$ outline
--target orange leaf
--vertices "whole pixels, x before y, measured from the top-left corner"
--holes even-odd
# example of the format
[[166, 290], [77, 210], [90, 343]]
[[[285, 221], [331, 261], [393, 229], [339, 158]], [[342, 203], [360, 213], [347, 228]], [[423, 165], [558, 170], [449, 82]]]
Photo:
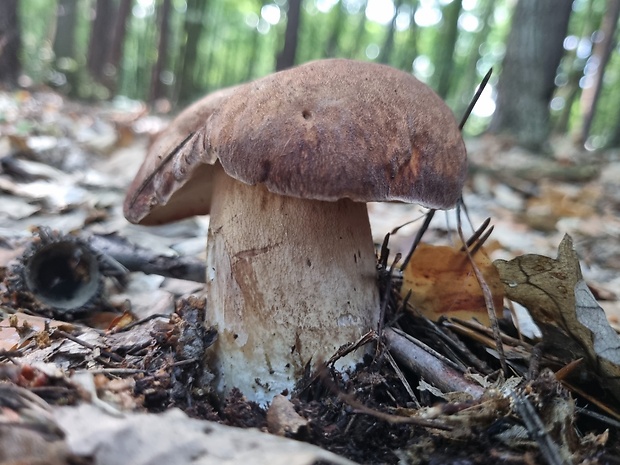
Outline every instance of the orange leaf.
[[[476, 318], [482, 324], [489, 325], [489, 319], [483, 294], [466, 253], [459, 248], [446, 246], [436, 246], [420, 243], [403, 273], [403, 285], [400, 292], [403, 297], [411, 290], [410, 304], [423, 315], [435, 321], [441, 316], [464, 319]], [[474, 259], [491, 291], [496, 311], [501, 315], [504, 294], [503, 285], [499, 278], [499, 274], [484, 250], [480, 249], [474, 255]]]

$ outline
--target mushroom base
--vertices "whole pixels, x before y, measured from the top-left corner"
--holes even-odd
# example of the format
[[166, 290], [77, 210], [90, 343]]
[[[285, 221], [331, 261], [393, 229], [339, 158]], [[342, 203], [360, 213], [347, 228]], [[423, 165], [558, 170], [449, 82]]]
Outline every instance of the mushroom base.
[[[354, 342], [367, 331], [377, 327], [379, 308], [375, 255], [366, 206], [346, 199], [335, 202], [327, 202], [286, 197], [270, 193], [262, 186], [248, 186], [222, 173], [216, 181], [215, 191], [217, 195], [212, 206], [207, 247], [207, 320], [218, 328], [218, 340], [215, 345], [212, 366], [217, 378], [217, 390], [223, 394], [237, 386], [248, 399], [264, 404], [281, 391], [293, 389], [307, 366], [329, 358], [344, 344]], [[352, 367], [362, 359], [363, 348], [336, 362], [337, 369]]]

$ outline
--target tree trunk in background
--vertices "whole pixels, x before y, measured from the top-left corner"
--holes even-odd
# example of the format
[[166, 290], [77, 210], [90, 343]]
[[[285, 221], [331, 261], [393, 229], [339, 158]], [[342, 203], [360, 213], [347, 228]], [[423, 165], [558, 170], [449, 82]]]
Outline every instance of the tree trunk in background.
[[59, 0], [57, 7], [56, 20], [56, 25], [53, 44], [54, 58], [54, 65], [57, 70], [65, 76], [66, 84], [62, 86], [63, 92], [72, 97], [77, 96], [77, 92], [79, 76], [78, 64], [75, 58], [75, 32], [77, 20], [77, 0]]
[[21, 42], [19, 22], [17, 12], [18, 0], [0, 0], [0, 84], [5, 84], [11, 86], [16, 85], [20, 72], [19, 50]]
[[[568, 131], [570, 119], [573, 112], [573, 106], [581, 90], [579, 84], [584, 72], [585, 60], [577, 57], [577, 48], [566, 54], [564, 59], [562, 68], [567, 75], [567, 83], [555, 94], [564, 98], [564, 106], [557, 120], [553, 131], [560, 134], [566, 134]], [[588, 4], [585, 16], [581, 30], [578, 36], [580, 40], [589, 40], [596, 28], [595, 23], [597, 23], [594, 12], [594, 0], [588, 0]]]
[[158, 17], [159, 33], [157, 49], [158, 53], [156, 62], [153, 68], [151, 79], [150, 103], [165, 96], [165, 91], [163, 83], [161, 79], [161, 75], [165, 68], [167, 61], [168, 53], [169, 31], [169, 23], [171, 7], [171, 0], [163, 0], [158, 9]]
[[617, 24], [620, 16], [620, 0], [608, 0], [605, 14], [602, 21], [600, 32], [602, 39], [594, 45], [594, 49], [592, 55], [589, 60], [588, 67], [587, 80], [591, 82], [583, 90], [581, 97], [582, 119], [581, 129], [577, 140], [578, 144], [583, 145], [587, 140], [594, 117], [598, 100], [602, 87], [605, 70], [608, 63], [615, 44], [614, 38]]
[[409, 28], [407, 34], [406, 44], [403, 52], [400, 53], [399, 64], [399, 68], [408, 72], [412, 72], [412, 66], [414, 61], [418, 54], [417, 44], [418, 42], [418, 28], [415, 22], [415, 14], [418, 8], [419, 4], [418, 0], [407, 1], [411, 9], [411, 15]]
[[610, 138], [606, 145], [607, 148], [616, 148], [620, 147], [620, 108], [617, 108], [616, 116], [614, 114], [614, 120], [611, 124], [614, 129], [611, 134]]
[[403, 3], [403, 0], [397, 0], [394, 2], [395, 10], [395, 14], [391, 21], [383, 43], [380, 49], [380, 53], [377, 60], [381, 63], [388, 64], [394, 47], [394, 37], [396, 29], [396, 20], [398, 15], [398, 11]]
[[56, 23], [56, 31], [54, 39], [53, 47], [56, 63], [61, 58], [74, 58], [75, 29], [77, 16], [77, 0], [59, 0], [57, 8]]
[[298, 42], [298, 35], [300, 24], [301, 0], [288, 0], [288, 6], [287, 21], [285, 33], [284, 45], [276, 60], [276, 72], [294, 66]]
[[187, 9], [184, 21], [185, 45], [182, 51], [183, 57], [181, 68], [178, 74], [179, 81], [179, 89], [178, 93], [180, 102], [186, 103], [192, 100], [196, 93], [195, 72], [198, 55], [198, 45], [203, 29], [203, 19], [205, 19], [209, 2], [198, 0], [187, 0]]
[[[463, 75], [456, 80], [458, 87], [457, 93], [458, 99], [455, 109], [455, 114], [460, 118], [465, 112], [475, 91], [476, 86], [479, 85], [477, 64], [481, 56], [480, 51], [481, 46], [486, 42], [491, 28], [491, 17], [495, 8], [495, 4], [494, 0], [484, 0], [482, 7], [481, 5], [480, 21], [482, 25], [481, 29], [477, 32], [470, 47], [468, 56]], [[479, 70], [486, 73], [489, 70]]]
[[346, 53], [347, 58], [355, 58], [360, 48], [360, 44], [362, 44], [366, 30], [366, 26], [367, 18], [365, 13], [366, 3], [365, 1], [361, 10], [360, 19], [356, 29], [354, 39], [350, 48]]
[[325, 47], [325, 58], [331, 58], [339, 56], [339, 47], [338, 40], [342, 31], [344, 23], [346, 19], [347, 15], [345, 12], [345, 8], [342, 4], [342, 2], [338, 2], [338, 4], [333, 7], [337, 9], [335, 16], [336, 16], [331, 29], [330, 34]]
[[497, 107], [490, 126], [490, 132], [508, 134], [516, 138], [517, 143], [532, 150], [540, 150], [547, 141], [550, 130], [550, 114], [549, 105], [555, 86], [554, 82], [558, 66], [563, 53], [563, 41], [566, 36], [572, 4], [572, 0], [519, 0], [516, 7], [498, 85]]
[[131, 12], [132, 0], [120, 0], [120, 2], [114, 26], [113, 38], [107, 59], [107, 62], [110, 67], [114, 69], [114, 73], [118, 75], [121, 60], [123, 53], [123, 47], [125, 39], [127, 26], [127, 21]]
[[114, 2], [107, 0], [97, 0], [94, 20], [92, 24], [89, 45], [87, 61], [87, 66], [93, 78], [99, 82], [105, 82], [105, 66], [112, 41], [112, 37], [115, 12]]
[[260, 34], [255, 27], [251, 30], [250, 50], [251, 50], [249, 59], [246, 65], [246, 71], [244, 81], [248, 81], [255, 78], [255, 72], [260, 50]]
[[443, 8], [443, 20], [438, 33], [440, 43], [434, 45], [437, 52], [434, 62], [435, 66], [435, 72], [433, 78], [434, 87], [437, 92], [443, 99], [447, 98], [449, 92], [453, 69], [453, 58], [457, 37], [458, 39], [458, 21], [462, 6], [462, 0], [454, 0]]

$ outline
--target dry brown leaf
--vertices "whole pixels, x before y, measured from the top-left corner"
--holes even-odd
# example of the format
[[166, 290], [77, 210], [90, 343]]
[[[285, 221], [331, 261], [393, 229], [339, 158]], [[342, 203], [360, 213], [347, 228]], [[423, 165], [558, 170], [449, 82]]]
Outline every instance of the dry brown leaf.
[[73, 330], [74, 326], [70, 323], [48, 319], [34, 315], [30, 315], [22, 313], [15, 313], [4, 319], [0, 316], [0, 350], [15, 350], [25, 343], [46, 329], [46, 325], [50, 328], [58, 328], [69, 332]]
[[253, 428], [242, 429], [190, 418], [178, 409], [170, 409], [160, 414], [136, 412], [124, 412], [123, 417], [115, 417], [90, 404], [83, 404], [76, 407], [55, 408], [54, 417], [66, 434], [66, 440], [73, 454], [92, 457], [92, 461], [99, 465], [131, 464], [136, 465], [219, 465], [223, 464], [234, 465], [246, 464], [261, 465], [308, 465], [318, 463], [337, 465], [355, 465], [353, 462], [310, 444], [265, 433]]
[[[557, 346], [561, 341], [554, 340], [553, 328], [560, 328], [583, 352], [590, 368], [607, 381], [605, 385], [613, 393], [616, 398], [620, 400], [620, 337], [609, 324], [602, 309], [596, 301], [582, 277], [578, 258], [570, 236], [565, 235], [558, 249], [557, 259], [532, 254], [520, 256], [510, 261], [498, 260], [495, 263], [505, 287], [507, 297], [525, 306], [543, 332], [547, 344], [551, 343]], [[565, 338], [566, 348], [571, 341]]]
[[558, 220], [569, 217], [576, 218], [589, 218], [596, 214], [598, 204], [603, 192], [602, 186], [598, 184], [589, 184], [583, 187], [577, 187], [573, 184], [562, 184], [548, 180], [541, 182], [539, 195], [528, 200], [524, 220], [531, 226], [537, 229], [550, 231], [554, 230]]
[[267, 411], [267, 427], [269, 432], [281, 436], [285, 436], [288, 434], [296, 435], [300, 429], [308, 426], [309, 421], [297, 413], [292, 403], [285, 397], [281, 395], [276, 395], [272, 401]]
[[[411, 289], [410, 302], [414, 308], [430, 319], [435, 320], [442, 316], [467, 320], [474, 318], [489, 327], [489, 319], [483, 294], [466, 253], [457, 247], [437, 246], [421, 243], [417, 247], [407, 267], [403, 273], [403, 285], [400, 291], [404, 298]], [[501, 311], [504, 292], [497, 270], [484, 250], [480, 249], [474, 255], [474, 260], [482, 273], [493, 295], [493, 300], [497, 311]]]

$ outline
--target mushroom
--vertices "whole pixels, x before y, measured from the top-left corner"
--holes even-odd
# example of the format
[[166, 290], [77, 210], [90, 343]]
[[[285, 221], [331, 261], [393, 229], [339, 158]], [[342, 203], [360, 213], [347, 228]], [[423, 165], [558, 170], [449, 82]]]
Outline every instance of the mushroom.
[[[374, 201], [416, 202], [430, 208], [452, 208], [460, 197], [467, 167], [465, 146], [451, 111], [431, 89], [407, 73], [383, 65], [339, 59], [317, 61], [274, 74], [200, 101], [198, 109], [209, 109], [190, 133], [177, 129], [187, 110], [168, 130], [177, 136], [154, 144], [125, 201], [125, 216], [132, 222], [151, 224], [177, 219], [190, 214], [211, 212], [207, 248], [206, 292], [209, 323], [217, 325], [219, 336], [212, 362], [220, 393], [237, 386], [250, 400], [266, 403], [276, 394], [292, 389], [308, 365], [331, 356], [341, 345], [353, 342], [378, 324], [379, 300], [376, 282], [376, 260], [365, 202]], [[362, 348], [337, 361], [336, 368], [345, 369], [362, 360]]]

